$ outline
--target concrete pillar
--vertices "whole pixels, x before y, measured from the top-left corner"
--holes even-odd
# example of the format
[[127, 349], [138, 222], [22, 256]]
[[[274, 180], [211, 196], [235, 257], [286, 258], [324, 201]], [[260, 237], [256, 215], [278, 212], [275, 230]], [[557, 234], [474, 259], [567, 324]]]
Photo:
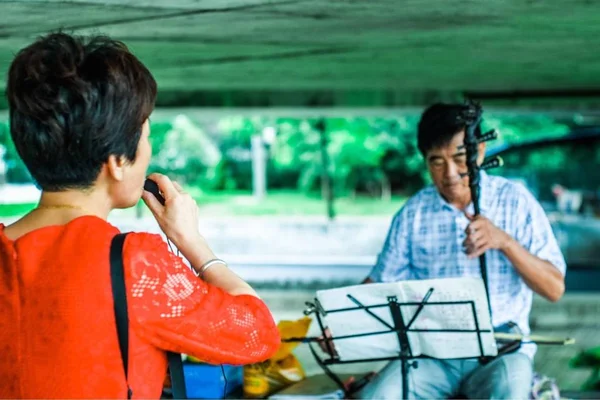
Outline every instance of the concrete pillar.
[[256, 199], [261, 200], [266, 196], [267, 181], [266, 164], [266, 150], [261, 135], [254, 135], [251, 139], [252, 167], [253, 194]]

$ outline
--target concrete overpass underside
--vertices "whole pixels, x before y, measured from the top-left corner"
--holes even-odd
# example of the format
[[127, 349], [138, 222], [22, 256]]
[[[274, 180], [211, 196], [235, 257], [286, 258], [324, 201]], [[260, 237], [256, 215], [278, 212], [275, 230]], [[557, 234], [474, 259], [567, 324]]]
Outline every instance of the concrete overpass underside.
[[600, 54], [597, 40], [600, 23], [600, 5], [593, 1], [577, 0], [554, 2], [503, 0], [474, 1], [442, 0], [368, 0], [122, 0], [18, 0], [0, 2], [0, 63], [3, 77], [15, 52], [40, 34], [60, 28], [80, 33], [105, 33], [124, 41], [152, 70], [160, 85], [159, 106], [397, 106], [418, 105], [436, 99], [462, 99], [464, 94], [507, 105], [552, 105], [589, 108], [600, 103]]

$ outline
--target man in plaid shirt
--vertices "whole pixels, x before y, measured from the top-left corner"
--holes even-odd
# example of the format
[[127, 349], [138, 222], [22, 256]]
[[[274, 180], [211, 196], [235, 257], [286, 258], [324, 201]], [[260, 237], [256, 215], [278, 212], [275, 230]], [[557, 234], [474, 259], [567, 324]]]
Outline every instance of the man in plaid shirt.
[[[364, 283], [377, 282], [391, 282], [412, 279], [481, 276], [478, 256], [486, 252], [489, 290], [493, 325], [497, 327], [510, 321], [514, 321], [525, 335], [530, 332], [528, 323], [533, 291], [553, 302], [560, 299], [564, 292], [565, 262], [548, 220], [540, 205], [524, 186], [499, 177], [481, 174], [480, 216], [473, 217], [473, 206], [467, 178], [466, 151], [463, 145], [465, 127], [460, 121], [461, 105], [435, 104], [424, 111], [418, 126], [418, 146], [426, 161], [433, 183], [412, 197], [394, 217], [384, 246], [373, 269]], [[417, 369], [410, 369], [410, 398], [446, 398], [460, 394], [470, 398], [527, 399], [531, 390], [533, 357], [536, 349], [534, 344], [524, 344], [519, 351], [503, 355], [482, 366], [478, 359], [460, 360], [421, 359]], [[400, 361], [392, 361], [360, 393], [361, 398], [400, 399], [402, 394]], [[485, 143], [479, 146], [480, 162], [484, 159]]]

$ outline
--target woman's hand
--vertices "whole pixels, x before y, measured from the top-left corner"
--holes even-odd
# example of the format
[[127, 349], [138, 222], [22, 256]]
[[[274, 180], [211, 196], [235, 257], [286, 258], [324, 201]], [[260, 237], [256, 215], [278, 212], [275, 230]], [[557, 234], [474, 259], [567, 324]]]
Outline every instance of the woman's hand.
[[142, 198], [156, 219], [161, 229], [176, 246], [181, 249], [189, 243], [196, 243], [201, 241], [202, 239], [198, 229], [199, 221], [197, 204], [191, 196], [183, 190], [177, 182], [171, 181], [167, 176], [156, 173], [149, 176], [148, 178], [156, 182], [165, 200], [165, 206], [161, 205], [152, 193], [144, 190]]

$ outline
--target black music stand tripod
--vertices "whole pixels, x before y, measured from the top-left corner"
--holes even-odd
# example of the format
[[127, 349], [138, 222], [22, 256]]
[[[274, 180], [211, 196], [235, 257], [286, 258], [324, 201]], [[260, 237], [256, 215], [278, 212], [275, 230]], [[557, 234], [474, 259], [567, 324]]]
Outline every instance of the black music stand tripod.
[[[338, 377], [328, 368], [330, 365], [341, 364], [401, 360], [402, 392], [403, 399], [408, 399], [409, 389], [409, 369], [418, 367], [416, 359], [421, 358], [430, 358], [424, 355], [414, 355], [410, 343], [408, 332], [434, 332], [438, 333], [449, 332], [473, 333], [477, 336], [479, 351], [479, 356], [462, 357], [467, 358], [485, 357], [483, 345], [482, 333], [492, 333], [492, 329], [480, 329], [474, 301], [457, 301], [427, 302], [433, 291], [431, 287], [420, 302], [398, 302], [397, 296], [388, 296], [386, 303], [367, 306], [363, 305], [350, 294], [346, 295], [357, 307], [329, 310], [324, 310], [316, 298], [314, 303], [306, 302], [308, 308], [304, 311], [305, 315], [315, 314], [322, 333], [322, 338], [298, 339], [304, 342], [324, 341], [329, 351], [330, 359], [320, 359], [309, 342], [310, 349], [317, 361], [329, 377], [334, 380], [348, 396], [347, 389]], [[334, 353], [332, 342], [336, 340], [379, 335], [395, 331], [400, 350], [397, 355], [388, 357], [342, 360]], [[473, 317], [474, 329], [421, 329], [413, 328], [416, 319], [425, 307], [453, 306], [469, 306]], [[353, 311], [363, 310], [371, 317], [383, 324], [387, 329], [382, 331], [333, 337], [327, 335], [323, 324], [322, 317], [328, 314]], [[371, 311], [378, 308], [389, 308], [392, 324], [390, 324]], [[403, 308], [416, 306], [417, 310], [408, 322], [403, 317]], [[295, 338], [288, 341], [296, 341]]]

